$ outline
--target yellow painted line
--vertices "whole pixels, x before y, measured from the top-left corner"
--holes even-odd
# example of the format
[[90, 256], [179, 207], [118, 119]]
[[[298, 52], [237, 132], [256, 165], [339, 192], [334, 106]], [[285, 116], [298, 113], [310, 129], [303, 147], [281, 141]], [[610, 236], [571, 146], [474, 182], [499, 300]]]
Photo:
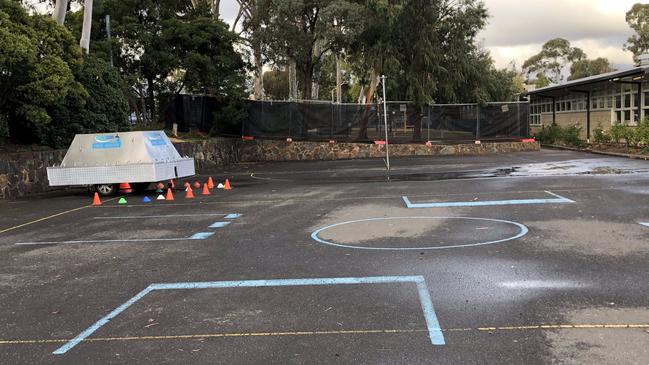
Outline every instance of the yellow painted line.
[[527, 330], [550, 329], [649, 329], [649, 324], [541, 324], [543, 325], [519, 326], [489, 327], [480, 327], [476, 329], [479, 331], [506, 331]]
[[[175, 335], [141, 336], [109, 337], [84, 338], [81, 342], [115, 342], [138, 341], [167, 340], [191, 340], [213, 338], [254, 337], [308, 336], [354, 335], [383, 334], [401, 334], [424, 333], [428, 332], [428, 329], [378, 329], [374, 330], [347, 330], [325, 331], [298, 331], [276, 332], [253, 332], [231, 333], [218, 333]], [[510, 331], [558, 329], [649, 329], [649, 324], [543, 324], [539, 325], [515, 326], [480, 327], [474, 328], [456, 328], [442, 329], [443, 332], [468, 332], [472, 331], [483, 332]], [[15, 339], [13, 340], [0, 340], [0, 345], [44, 344], [65, 343], [70, 341], [70, 339]]]
[[[37, 223], [50, 219], [67, 214], [87, 208], [92, 207], [92, 205], [87, 205], [80, 207], [74, 208], [61, 212], [48, 216], [41, 218], [25, 223], [1, 230], [0, 229], [0, 234], [8, 232], [17, 229]], [[107, 200], [103, 201], [106, 202], [112, 201], [119, 198], [112, 198]]]
[[[149, 336], [108, 337], [86, 338], [81, 341], [86, 342], [121, 341], [153, 340], [168, 340], [191, 339], [219, 338], [234, 337], [267, 337], [290, 336], [307, 336], [330, 335], [346, 335], [369, 334], [396, 334], [405, 333], [428, 332], [428, 329], [399, 330], [397, 329], [384, 329], [382, 330], [350, 330], [328, 331], [301, 331], [279, 332], [258, 332], [236, 333], [218, 333], [187, 335], [171, 335]], [[64, 343], [70, 341], [69, 339], [37, 339], [31, 340], [28, 339], [24, 340], [0, 340], [0, 345], [27, 344], [35, 344]]]

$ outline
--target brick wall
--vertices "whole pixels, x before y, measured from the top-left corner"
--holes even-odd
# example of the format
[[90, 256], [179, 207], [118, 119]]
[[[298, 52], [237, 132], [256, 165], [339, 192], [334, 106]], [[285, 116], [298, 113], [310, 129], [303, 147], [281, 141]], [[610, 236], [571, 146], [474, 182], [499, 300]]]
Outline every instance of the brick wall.
[[[556, 114], [556, 124], [562, 127], [566, 127], [576, 125], [582, 128], [580, 136], [581, 139], [586, 140], [587, 136], [587, 114], [584, 110], [583, 112], [562, 112]], [[607, 130], [611, 127], [611, 112], [607, 110], [608, 111], [591, 111], [591, 139], [593, 135], [593, 131], [601, 126], [602, 129]], [[546, 127], [552, 125], [553, 119], [552, 113], [543, 113], [541, 116], [541, 123]], [[536, 133], [542, 128], [539, 126], [531, 126], [532, 134]]]

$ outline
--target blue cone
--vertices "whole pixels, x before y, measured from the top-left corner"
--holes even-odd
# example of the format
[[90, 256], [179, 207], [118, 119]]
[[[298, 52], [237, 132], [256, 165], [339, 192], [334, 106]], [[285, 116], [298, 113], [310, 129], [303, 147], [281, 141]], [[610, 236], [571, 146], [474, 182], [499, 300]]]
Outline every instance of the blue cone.
[[143, 198], [143, 202], [146, 203], [151, 202], [151, 199], [147, 196], [146, 196]]

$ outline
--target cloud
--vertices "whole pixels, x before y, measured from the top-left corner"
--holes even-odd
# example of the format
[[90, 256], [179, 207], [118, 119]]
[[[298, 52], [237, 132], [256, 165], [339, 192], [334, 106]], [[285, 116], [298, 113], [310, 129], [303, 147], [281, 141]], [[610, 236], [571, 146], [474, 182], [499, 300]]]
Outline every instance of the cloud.
[[491, 16], [488, 26], [480, 35], [485, 47], [490, 50], [498, 67], [505, 67], [514, 59], [519, 66], [530, 56], [539, 52], [543, 43], [551, 39], [559, 37], [567, 39], [575, 46], [582, 48], [590, 58], [607, 57], [614, 64], [620, 67], [632, 65], [632, 55], [622, 49], [626, 40], [633, 32], [626, 23], [625, 14], [637, 0], [555, 0], [533, 1], [505, 0], [484, 0]]

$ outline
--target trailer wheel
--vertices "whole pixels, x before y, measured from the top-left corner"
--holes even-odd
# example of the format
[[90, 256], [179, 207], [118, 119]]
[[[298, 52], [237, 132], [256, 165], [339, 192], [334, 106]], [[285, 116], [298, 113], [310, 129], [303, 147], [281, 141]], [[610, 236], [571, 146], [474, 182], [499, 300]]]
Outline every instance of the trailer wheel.
[[99, 184], [95, 185], [95, 190], [102, 196], [111, 196], [116, 195], [116, 194], [118, 190], [118, 185], [116, 184]]

